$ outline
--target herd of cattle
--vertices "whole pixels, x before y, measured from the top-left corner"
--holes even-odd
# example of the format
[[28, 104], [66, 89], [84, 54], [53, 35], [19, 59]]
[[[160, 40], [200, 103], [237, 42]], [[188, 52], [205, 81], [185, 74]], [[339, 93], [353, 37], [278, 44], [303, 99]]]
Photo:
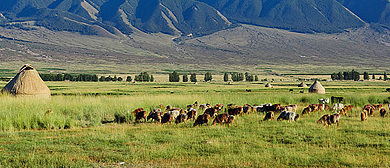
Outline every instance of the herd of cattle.
[[[311, 104], [303, 109], [301, 115], [297, 114], [297, 104], [283, 106], [280, 104], [271, 104], [271, 103], [259, 105], [253, 105], [247, 104], [243, 106], [238, 106], [235, 104], [228, 104], [224, 109], [224, 105], [220, 103], [213, 106], [210, 104], [198, 104], [198, 102], [187, 106], [187, 110], [172, 107], [171, 105], [166, 106], [163, 112], [164, 105], [159, 105], [159, 108], [154, 109], [148, 114], [143, 108], [139, 108], [133, 111], [135, 118], [135, 123], [141, 122], [142, 118], [146, 122], [152, 119], [152, 121], [163, 124], [166, 123], [172, 123], [174, 119], [176, 124], [183, 123], [187, 123], [188, 120], [194, 120], [194, 126], [206, 124], [208, 127], [210, 119], [214, 119], [212, 125], [218, 123], [227, 125], [229, 127], [235, 120], [240, 115], [252, 113], [265, 113], [264, 121], [274, 120], [275, 113], [280, 113], [276, 121], [286, 120], [291, 121], [298, 121], [301, 116], [308, 115], [320, 111], [331, 111], [335, 114], [324, 114], [317, 122], [317, 124], [323, 124], [323, 126], [331, 125], [337, 123], [337, 127], [339, 127], [340, 116], [346, 115], [348, 111], [352, 113], [353, 105], [344, 105], [340, 103], [335, 103], [332, 107], [325, 103], [329, 103], [329, 99], [320, 99], [318, 104]], [[364, 106], [361, 115], [361, 121], [366, 121], [368, 116], [373, 116], [378, 109], [382, 117], [385, 117], [386, 111], [382, 104], [373, 105], [369, 104]], [[198, 116], [198, 112], [204, 113]]]

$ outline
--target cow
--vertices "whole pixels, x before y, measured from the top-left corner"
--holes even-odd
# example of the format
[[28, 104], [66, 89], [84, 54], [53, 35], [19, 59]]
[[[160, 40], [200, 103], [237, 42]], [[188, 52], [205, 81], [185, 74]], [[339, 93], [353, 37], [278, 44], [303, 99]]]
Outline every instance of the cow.
[[298, 115], [297, 113], [294, 119], [294, 121], [299, 121], [300, 117], [299, 113]]
[[361, 114], [361, 121], [366, 121], [367, 119], [367, 114], [368, 114], [367, 110], [364, 110]]
[[323, 99], [318, 99], [320, 104], [329, 104], [329, 98], [321, 98]]
[[222, 123], [220, 124], [224, 123], [227, 124], [229, 115], [227, 114], [229, 113], [224, 113], [222, 114], [218, 114], [215, 118], [212, 125], [215, 125], [217, 123]]
[[219, 111], [221, 111], [223, 108], [223, 104], [221, 103], [219, 103], [215, 105], [214, 108], [215, 108]]
[[338, 97], [332, 96], [331, 98], [331, 102], [332, 104], [337, 103], [341, 103], [345, 100], [344, 99], [343, 97]]
[[202, 115], [200, 115], [198, 116], [194, 124], [194, 127], [197, 127], [195, 126], [200, 125], [207, 124], [207, 126], [209, 125], [208, 122], [209, 122], [210, 116], [210, 115], [206, 113]]
[[297, 105], [295, 104], [291, 104], [293, 105], [287, 105], [286, 107], [286, 111], [289, 111], [296, 112], [297, 108]]
[[325, 121], [324, 126], [328, 126], [327, 125], [331, 126], [333, 124], [337, 123], [337, 128], [339, 128], [339, 124], [340, 114], [336, 113], [334, 114], [333, 114], [328, 117], [327, 118], [326, 123]]
[[159, 111], [151, 111], [147, 117], [147, 121], [149, 121], [149, 119], [151, 119], [159, 123], [161, 122], [162, 118], [163, 112]]
[[374, 105], [375, 109], [379, 109], [383, 108], [383, 105], [381, 104], [374, 104], [373, 107]]
[[135, 109], [132, 113], [134, 114], [134, 117], [136, 117], [136, 114], [139, 112], [144, 111], [143, 108], [139, 108]]
[[192, 119], [195, 120], [196, 119], [197, 111], [194, 109], [190, 110], [186, 110], [189, 112], [187, 112], [188, 120]]
[[204, 113], [207, 114], [209, 114], [211, 118], [215, 117], [216, 114], [217, 116], [218, 109], [214, 107], [215, 108], [210, 108], [206, 109]]
[[340, 103], [335, 103], [337, 104], [334, 104], [332, 108], [332, 112], [339, 112], [343, 107], [344, 109], [344, 105]]
[[281, 112], [281, 113], [277, 119], [277, 121], [286, 120], [288, 120], [290, 123], [290, 121], [294, 121], [296, 115], [295, 112], [285, 111]]
[[227, 124], [229, 128], [230, 126], [230, 124], [234, 123], [235, 119], [235, 116], [231, 115], [229, 115]]
[[263, 120], [263, 121], [267, 121], [275, 119], [274, 118], [274, 112], [270, 111], [272, 112], [267, 112], [264, 119]]
[[323, 115], [317, 122], [317, 124], [321, 124], [320, 123], [322, 124], [328, 120], [326, 119], [330, 116], [327, 114]]
[[304, 108], [302, 112], [302, 116], [306, 114], [310, 115], [311, 109], [312, 108], [307, 107], [305, 108]]
[[233, 116], [240, 115], [243, 113], [243, 107], [241, 106], [236, 106], [236, 107], [228, 109], [228, 114], [231, 115], [235, 115]]
[[146, 116], [147, 112], [145, 111], [139, 111], [141, 112], [137, 112], [136, 115], [135, 119], [135, 123], [138, 123], [140, 121], [138, 120], [144, 119], [146, 123], [147, 119]]
[[252, 106], [248, 104], [244, 106], [243, 109], [243, 113], [248, 113], [249, 115], [252, 110], [253, 112]]
[[181, 114], [178, 116], [177, 117], [175, 121], [176, 124], [182, 123], [182, 122], [186, 123], [187, 122], [187, 118], [188, 118], [187, 114], [183, 113], [185, 114]]
[[162, 124], [167, 123], [171, 124], [171, 123], [173, 119], [173, 115], [170, 113], [165, 113], [162, 118], [161, 122]]
[[311, 104], [307, 107], [309, 107], [311, 112], [317, 112], [319, 110], [319, 106], [316, 104]]
[[170, 109], [172, 110], [167, 112], [167, 113], [172, 114], [173, 119], [176, 119], [177, 117], [178, 116], [182, 113], [180, 111], [182, 110], [178, 109]]
[[384, 108], [383, 107], [380, 111], [381, 117], [385, 117], [386, 113], [386, 109]]
[[266, 104], [264, 107], [264, 111], [268, 112], [269, 111], [275, 111], [273, 112], [280, 110], [281, 106], [281, 104]]

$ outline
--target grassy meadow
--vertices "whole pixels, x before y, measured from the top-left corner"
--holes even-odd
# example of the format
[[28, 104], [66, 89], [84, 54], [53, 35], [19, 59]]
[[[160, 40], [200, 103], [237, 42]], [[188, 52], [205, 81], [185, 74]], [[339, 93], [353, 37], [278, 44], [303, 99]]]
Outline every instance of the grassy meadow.
[[[360, 121], [361, 106], [370, 103], [383, 103], [387, 105], [390, 97], [385, 88], [390, 88], [390, 83], [381, 81], [347, 82], [322, 82], [328, 93], [324, 95], [312, 94], [307, 93], [307, 88], [303, 89], [296, 87], [300, 82], [273, 82], [274, 88], [265, 88], [263, 82], [240, 82], [230, 85], [220, 82], [206, 83], [200, 82], [196, 85], [189, 83], [162, 83], [90, 82], [46, 82], [52, 92], [51, 100], [27, 97], [12, 97], [5, 95], [0, 96], [0, 163], [0, 167], [202, 167], [369, 167], [390, 167], [390, 118], [387, 116], [383, 118], [377, 113], [365, 122]], [[182, 108], [197, 101], [201, 103], [246, 104], [280, 103], [284, 105], [289, 104], [298, 104], [297, 113], [301, 113], [302, 109], [309, 104], [318, 102], [318, 98], [343, 95], [346, 104], [354, 104], [354, 111], [340, 118], [340, 129], [334, 125], [325, 128], [315, 123], [325, 112], [315, 113], [309, 116], [304, 116], [297, 122], [262, 121], [264, 114], [254, 113], [240, 117], [229, 128], [221, 125], [193, 127], [193, 121], [176, 125], [148, 123], [134, 124], [131, 110], [141, 107], [149, 111], [161, 104]], [[127, 122], [122, 124], [113, 122], [118, 115], [126, 117]], [[52, 110], [53, 114], [46, 114], [46, 110]], [[7, 84], [2, 82], [0, 86]], [[298, 92], [304, 90], [303, 94]]]

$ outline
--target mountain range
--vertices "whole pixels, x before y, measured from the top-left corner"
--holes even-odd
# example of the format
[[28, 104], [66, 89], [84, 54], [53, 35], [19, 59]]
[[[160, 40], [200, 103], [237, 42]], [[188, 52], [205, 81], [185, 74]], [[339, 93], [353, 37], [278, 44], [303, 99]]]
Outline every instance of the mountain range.
[[[94, 60], [99, 63], [104, 55], [117, 55], [115, 59], [103, 58], [107, 62], [114, 60], [118, 62], [133, 60], [163, 63], [170, 63], [175, 62], [188, 63], [197, 59], [214, 57], [229, 65], [239, 60], [257, 65], [263, 62], [269, 63], [274, 61], [266, 59], [271, 57], [283, 59], [287, 63], [295, 60], [291, 55], [304, 57], [310, 54], [315, 54], [314, 60], [325, 61], [339, 57], [343, 63], [354, 60], [355, 65], [368, 65], [358, 63], [365, 59], [373, 56], [378, 62], [386, 57], [390, 42], [389, 38], [390, 16], [390, 0], [11, 0], [0, 0], [0, 39], [0, 43], [19, 48], [9, 43], [15, 42], [32, 45], [34, 49], [39, 48], [43, 55], [53, 52], [52, 60], [61, 60], [54, 55], [65, 55], [61, 52], [70, 52], [75, 48], [85, 51], [83, 55], [74, 56], [73, 60], [95, 59], [90, 55], [100, 55], [99, 59]], [[341, 48], [344, 45], [355, 50]], [[13, 57], [17, 58], [18, 52], [14, 52]], [[37, 59], [28, 60], [42, 61], [47, 59]], [[297, 61], [302, 64], [310, 61]], [[7, 59], [3, 54], [0, 59]], [[319, 42], [327, 42], [327, 46]], [[338, 39], [336, 43], [329, 42]], [[265, 61], [258, 61], [259, 57]], [[260, 57], [259, 51], [263, 52]], [[242, 41], [247, 45], [243, 46]]]

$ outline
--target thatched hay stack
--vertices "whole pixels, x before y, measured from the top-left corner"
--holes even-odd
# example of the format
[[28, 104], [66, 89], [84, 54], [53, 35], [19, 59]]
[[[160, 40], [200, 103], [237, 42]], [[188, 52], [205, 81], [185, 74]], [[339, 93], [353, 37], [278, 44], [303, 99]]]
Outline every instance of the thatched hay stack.
[[18, 74], [3, 88], [1, 92], [6, 92], [16, 96], [36, 96], [50, 98], [51, 93], [50, 90], [41, 78], [36, 70], [32, 65], [26, 64], [20, 69], [20, 70]]
[[325, 88], [319, 83], [321, 82], [315, 81], [311, 86], [309, 89], [309, 93], [314, 93], [323, 94], [327, 93], [325, 91]]
[[265, 86], [265, 87], [272, 88], [273, 86], [269, 83], [268, 82]]
[[303, 82], [297, 86], [300, 87], [305, 87], [306, 89], [307, 85]]

